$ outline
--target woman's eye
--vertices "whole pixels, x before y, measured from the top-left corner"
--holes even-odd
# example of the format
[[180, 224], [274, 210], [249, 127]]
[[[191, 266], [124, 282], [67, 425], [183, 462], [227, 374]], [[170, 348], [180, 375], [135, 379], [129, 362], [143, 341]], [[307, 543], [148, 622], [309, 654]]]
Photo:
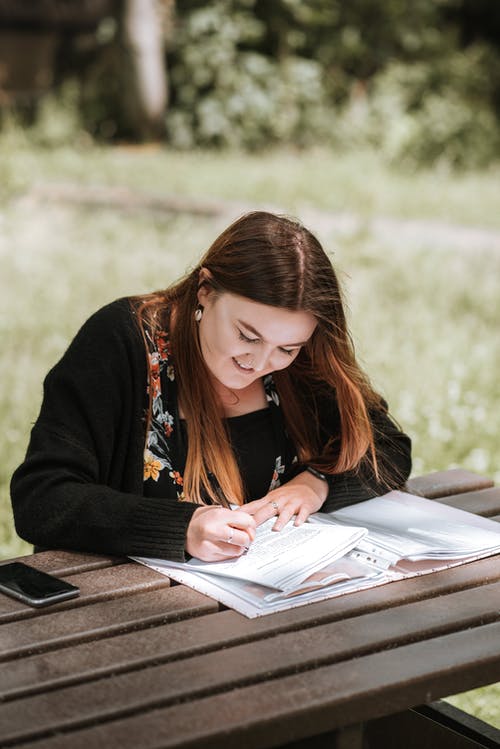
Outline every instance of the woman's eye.
[[240, 340], [244, 341], [248, 343], [254, 343], [254, 344], [259, 342], [259, 339], [257, 338], [252, 339], [245, 335], [242, 331], [238, 329], [239, 335]]
[[[251, 338], [245, 335], [238, 327], [239, 339], [247, 343], [256, 344], [260, 342], [260, 338]], [[288, 348], [279, 347], [279, 351], [291, 357], [295, 355], [300, 349], [298, 348], [286, 349]]]

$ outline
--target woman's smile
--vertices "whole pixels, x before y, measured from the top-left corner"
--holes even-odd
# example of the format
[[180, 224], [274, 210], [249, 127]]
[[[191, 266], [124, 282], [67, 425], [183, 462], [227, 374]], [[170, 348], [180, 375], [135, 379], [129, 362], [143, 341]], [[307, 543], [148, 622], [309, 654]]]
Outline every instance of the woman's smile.
[[238, 370], [242, 371], [248, 374], [249, 373], [253, 373], [254, 371], [253, 367], [249, 364], [244, 363], [235, 357], [232, 357], [233, 361], [235, 364]]

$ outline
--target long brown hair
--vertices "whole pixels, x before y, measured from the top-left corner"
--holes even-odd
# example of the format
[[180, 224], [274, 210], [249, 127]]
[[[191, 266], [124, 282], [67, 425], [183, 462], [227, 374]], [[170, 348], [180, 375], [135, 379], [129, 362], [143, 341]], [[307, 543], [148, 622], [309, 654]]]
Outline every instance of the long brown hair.
[[[145, 342], [147, 333], [154, 338], [162, 328], [165, 310], [170, 307], [175, 313], [175, 323], [170, 331], [179, 395], [186, 419], [188, 434], [188, 451], [184, 477], [185, 497], [191, 501], [202, 503], [205, 496], [224, 505], [227, 501], [243, 503], [243, 491], [241, 479], [219, 403], [201, 352], [194, 313], [198, 303], [197, 296], [201, 267], [210, 271], [210, 282], [218, 293], [229, 292], [269, 306], [311, 312], [317, 320], [317, 326], [310, 340], [290, 366], [273, 374], [286, 427], [296, 447], [299, 461], [310, 465], [325, 473], [336, 474], [355, 469], [366, 455], [377, 473], [373, 436], [368, 409], [381, 407], [381, 400], [356, 362], [354, 348], [347, 327], [340, 285], [330, 261], [316, 237], [296, 220], [258, 210], [240, 217], [216, 239], [199, 263], [189, 274], [169, 288], [135, 300], [136, 311]], [[341, 425], [340, 434], [331, 436], [325, 446], [318, 419], [322, 399], [333, 391], [336, 397]], [[211, 474], [216, 477], [220, 493], [210, 478]]]

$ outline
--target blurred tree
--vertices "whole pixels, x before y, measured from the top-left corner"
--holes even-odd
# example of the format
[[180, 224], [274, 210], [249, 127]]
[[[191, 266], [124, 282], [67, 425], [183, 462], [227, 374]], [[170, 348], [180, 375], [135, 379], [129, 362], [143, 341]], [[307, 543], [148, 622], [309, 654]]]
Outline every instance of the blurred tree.
[[164, 37], [161, 26], [158, 0], [123, 0], [120, 18], [121, 37], [124, 51], [123, 88], [123, 100], [125, 116], [129, 127], [142, 140], [156, 138], [164, 134], [165, 113], [167, 102], [167, 86], [166, 63], [164, 51]]

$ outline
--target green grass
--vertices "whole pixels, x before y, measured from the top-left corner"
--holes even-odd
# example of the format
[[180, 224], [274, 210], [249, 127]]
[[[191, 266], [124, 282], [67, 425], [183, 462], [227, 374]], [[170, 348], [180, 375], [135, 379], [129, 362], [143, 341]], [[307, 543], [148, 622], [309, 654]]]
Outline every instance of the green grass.
[[[498, 172], [457, 175], [438, 173], [402, 174], [386, 169], [373, 153], [337, 155], [326, 151], [276, 151], [260, 157], [233, 153], [174, 153], [160, 149], [104, 149], [89, 147], [36, 148], [20, 134], [10, 132], [0, 139], [0, 249], [2, 292], [0, 299], [1, 378], [0, 559], [32, 551], [14, 532], [8, 493], [10, 474], [23, 457], [31, 426], [39, 409], [42, 379], [85, 318], [99, 306], [119, 296], [167, 285], [190, 265], [222, 229], [226, 219], [115, 210], [36, 202], [29, 195], [35, 183], [66, 182], [88, 185], [122, 185], [154, 193], [243, 201], [251, 205], [271, 204], [304, 217], [314, 210], [354, 213], [362, 218], [357, 228], [339, 234], [324, 212], [309, 226], [320, 235], [344, 281], [358, 354], [376, 385], [388, 399], [394, 415], [414, 439], [414, 474], [458, 466], [487, 474], [499, 481], [497, 412], [500, 401], [498, 315], [500, 292], [500, 252], [479, 239], [471, 247], [431, 239], [428, 232], [399, 240], [397, 229], [391, 238], [377, 233], [368, 219], [381, 215], [402, 219], [436, 220], [500, 230], [500, 181]], [[453, 699], [500, 728], [498, 687]]]
[[131, 147], [97, 148], [76, 144], [55, 149], [34, 147], [17, 132], [5, 135], [0, 145], [2, 178], [0, 189], [23, 191], [35, 183], [50, 181], [71, 181], [86, 184], [127, 185], [157, 193], [166, 191], [173, 194], [209, 198], [213, 196], [285, 206], [291, 211], [300, 212], [307, 206], [338, 212], [354, 212], [364, 217], [383, 215], [411, 218], [439, 219], [443, 221], [500, 228], [500, 166], [490, 171], [458, 174], [444, 170], [413, 173], [388, 170], [374, 152], [338, 154], [328, 150], [277, 150], [261, 155], [193, 151], [183, 153], [155, 147], [148, 149]]
[[447, 701], [464, 711], [473, 715], [479, 719], [500, 729], [500, 683], [487, 687], [481, 688], [465, 693], [447, 698]]

